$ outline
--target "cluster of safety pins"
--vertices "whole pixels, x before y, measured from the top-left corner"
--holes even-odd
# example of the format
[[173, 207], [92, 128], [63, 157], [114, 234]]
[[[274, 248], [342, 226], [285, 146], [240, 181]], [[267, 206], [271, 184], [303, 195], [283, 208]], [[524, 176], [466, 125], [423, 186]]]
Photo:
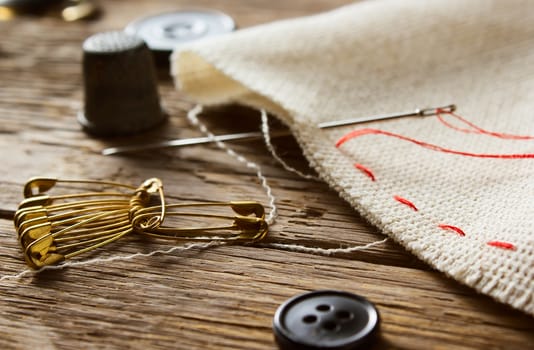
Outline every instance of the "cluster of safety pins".
[[[54, 264], [113, 242], [133, 232], [159, 238], [187, 241], [202, 241], [253, 242], [261, 239], [266, 235], [268, 228], [265, 218], [264, 206], [256, 202], [246, 201], [219, 203], [188, 203], [170, 204], [166, 202], [161, 181], [155, 178], [149, 179], [138, 187], [103, 181], [86, 181], [60, 180], [49, 178], [34, 178], [27, 182], [24, 189], [25, 200], [21, 203], [14, 217], [14, 222], [27, 264], [34, 269]], [[213, 219], [222, 223], [206, 227], [169, 227], [164, 225], [164, 220], [174, 216], [199, 218], [204, 221]], [[97, 185], [113, 188], [106, 191], [51, 195], [47, 193], [59, 184], [82, 185]], [[196, 208], [204, 208], [208, 206], [228, 208], [232, 210], [232, 215], [210, 214], [192, 211]]]

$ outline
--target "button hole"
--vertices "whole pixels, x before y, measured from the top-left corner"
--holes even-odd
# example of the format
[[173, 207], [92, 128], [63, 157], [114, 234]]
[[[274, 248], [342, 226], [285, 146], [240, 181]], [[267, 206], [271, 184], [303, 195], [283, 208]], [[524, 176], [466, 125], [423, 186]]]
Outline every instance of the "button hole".
[[339, 325], [336, 322], [332, 321], [327, 321], [322, 324], [322, 328], [328, 331], [333, 332], [331, 331], [336, 331], [339, 329]]
[[346, 310], [338, 310], [335, 315], [337, 319], [342, 320], [340, 321], [345, 321], [349, 320], [353, 318], [353, 314], [350, 312]]
[[303, 317], [302, 320], [303, 322], [308, 324], [315, 323], [317, 320], [317, 316], [311, 314]]
[[325, 304], [321, 304], [316, 306], [316, 310], [317, 310], [321, 312], [325, 312], [330, 311], [332, 307], [329, 305]]

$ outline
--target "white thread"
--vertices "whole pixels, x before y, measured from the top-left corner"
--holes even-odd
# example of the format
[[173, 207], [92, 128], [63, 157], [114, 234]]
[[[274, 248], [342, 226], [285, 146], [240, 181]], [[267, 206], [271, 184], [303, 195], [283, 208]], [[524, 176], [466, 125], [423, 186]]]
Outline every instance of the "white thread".
[[156, 250], [146, 253], [140, 253], [140, 252], [129, 255], [121, 256], [114, 256], [106, 258], [98, 258], [82, 261], [66, 262], [59, 265], [47, 265], [38, 270], [24, 270], [17, 274], [13, 275], [8, 275], [0, 277], [0, 282], [9, 279], [19, 279], [29, 274], [35, 275], [46, 270], [60, 270], [69, 267], [75, 267], [88, 265], [92, 264], [107, 263], [115, 261], [119, 261], [130, 260], [139, 257], [149, 257], [158, 254], [167, 255], [165, 254], [170, 254], [176, 251], [183, 251], [195, 248], [204, 249], [213, 246], [226, 244], [226, 242], [216, 241], [212, 241], [210, 242], [194, 243], [181, 246], [175, 246], [165, 250]]
[[0, 278], [0, 281], [3, 281], [9, 279], [19, 279], [26, 275], [27, 274], [35, 274], [38, 272], [36, 271], [27, 269], [22, 271], [17, 274], [13, 275], [9, 275], [3, 276]]
[[279, 157], [274, 148], [271, 142], [269, 127], [268, 122], [268, 117], [266, 111], [262, 109], [261, 112], [261, 119], [262, 123], [261, 128], [266, 146], [269, 151], [275, 160], [277, 160], [281, 164], [284, 169], [288, 171], [296, 174], [303, 178], [308, 179], [317, 180], [315, 181], [320, 181], [319, 177], [309, 174], [305, 174], [298, 170], [288, 165], [284, 160]]
[[316, 254], [329, 256], [334, 254], [345, 253], [351, 253], [357, 251], [365, 250], [375, 246], [386, 242], [389, 239], [386, 237], [385, 239], [369, 243], [365, 245], [359, 246], [353, 246], [345, 248], [328, 248], [312, 247], [294, 244], [274, 243], [269, 243], [257, 244], [257, 246], [264, 247], [269, 247], [281, 249], [290, 251]]
[[261, 185], [264, 188], [269, 199], [270, 212], [265, 221], [270, 225], [274, 223], [277, 216], [276, 198], [272, 193], [272, 188], [270, 187], [266, 178], [263, 174], [259, 165], [246, 159], [245, 157], [239, 154], [222, 142], [216, 139], [215, 135], [208, 130], [205, 124], [204, 124], [198, 119], [198, 115], [203, 112], [202, 105], [197, 105], [187, 113], [187, 116], [192, 125], [196, 126], [203, 133], [215, 143], [218, 147], [237, 160], [242, 163], [247, 167], [256, 170], [256, 176], [260, 179]]
[[[149, 257], [158, 254], [166, 255], [178, 251], [183, 251], [196, 248], [203, 249], [213, 246], [228, 244], [227, 242], [217, 241], [203, 243], [194, 243], [182, 246], [175, 246], [165, 250], [157, 250], [146, 253], [135, 253], [130, 255], [120, 256], [114, 256], [106, 258], [96, 258], [89, 260], [82, 261], [68, 262], [58, 265], [47, 265], [38, 270], [24, 270], [14, 275], [8, 275], [0, 277], [0, 281], [11, 279], [19, 279], [29, 274], [35, 275], [46, 270], [60, 270], [69, 267], [76, 267], [102, 263], [107, 263], [115, 261], [122, 261], [134, 259], [140, 257]], [[291, 251], [317, 254], [329, 256], [334, 254], [343, 253], [349, 253], [364, 250], [386, 242], [388, 238], [377, 241], [361, 246], [355, 246], [344, 248], [332, 248], [328, 249], [317, 247], [312, 247], [294, 244], [272, 243], [257, 244], [255, 246], [276, 248]]]
[[[188, 112], [187, 116], [192, 125], [197, 127], [221, 149], [234, 158], [243, 163], [248, 167], [255, 169], [263, 187], [266, 191], [267, 195], [270, 200], [271, 211], [266, 221], [270, 226], [273, 222], [277, 215], [277, 208], [275, 204], [275, 198], [272, 193], [272, 188], [268, 185], [266, 177], [262, 174], [261, 169], [257, 164], [247, 160], [246, 158], [238, 154], [230, 148], [224, 143], [216, 139], [214, 134], [207, 129], [206, 125], [200, 122], [198, 115], [202, 113], [202, 105], [197, 105]], [[317, 247], [311, 247], [293, 244], [273, 243], [258, 244], [257, 246], [277, 248], [292, 251], [326, 255], [330, 255], [340, 253], [350, 253], [356, 251], [361, 251], [386, 242], [388, 238], [377, 241], [361, 246], [356, 246], [344, 248], [334, 248], [328, 249]], [[262, 125], [262, 131], [267, 148], [276, 160], [280, 162], [285, 169], [289, 171], [294, 172], [305, 178], [317, 179], [315, 176], [304, 174], [286, 164], [276, 153], [270, 141], [268, 122], [266, 111], [261, 109]]]

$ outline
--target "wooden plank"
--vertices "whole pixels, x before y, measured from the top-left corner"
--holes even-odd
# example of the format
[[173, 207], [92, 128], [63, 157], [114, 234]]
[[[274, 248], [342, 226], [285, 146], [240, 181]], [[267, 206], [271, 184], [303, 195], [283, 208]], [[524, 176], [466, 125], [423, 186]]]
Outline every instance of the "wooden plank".
[[[34, 277], [0, 283], [0, 290], [4, 301], [0, 321], [0, 345], [4, 348], [18, 343], [23, 348], [33, 341], [65, 348], [86, 344], [96, 348], [195, 348], [274, 349], [270, 326], [272, 317], [279, 304], [296, 293], [317, 289], [341, 289], [365, 295], [378, 306], [383, 320], [381, 345], [385, 348], [483, 348], [501, 344], [518, 349], [534, 341], [534, 325], [529, 317], [510, 309], [455, 283], [436, 272], [316, 256], [254, 247], [217, 247], [200, 251], [196, 250], [119, 262], [66, 269], [62, 271], [46, 271]], [[13, 273], [21, 269], [17, 252], [10, 238], [10, 222], [0, 221], [1, 245], [10, 247], [8, 255], [2, 254], [4, 273]], [[169, 243], [129, 240], [116, 244], [115, 254], [166, 247]]]

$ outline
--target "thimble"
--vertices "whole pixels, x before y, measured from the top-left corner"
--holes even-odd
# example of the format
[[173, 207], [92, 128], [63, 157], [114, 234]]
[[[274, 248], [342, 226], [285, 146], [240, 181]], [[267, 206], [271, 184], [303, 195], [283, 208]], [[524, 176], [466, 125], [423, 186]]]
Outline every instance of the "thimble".
[[83, 70], [85, 95], [84, 108], [78, 115], [78, 120], [87, 132], [99, 136], [114, 136], [134, 134], [152, 128], [165, 120], [166, 116], [160, 104], [156, 81], [156, 74], [152, 57], [150, 52], [143, 40], [136, 36], [129, 35], [121, 31], [114, 31], [95, 34], [84, 41], [83, 46]]

